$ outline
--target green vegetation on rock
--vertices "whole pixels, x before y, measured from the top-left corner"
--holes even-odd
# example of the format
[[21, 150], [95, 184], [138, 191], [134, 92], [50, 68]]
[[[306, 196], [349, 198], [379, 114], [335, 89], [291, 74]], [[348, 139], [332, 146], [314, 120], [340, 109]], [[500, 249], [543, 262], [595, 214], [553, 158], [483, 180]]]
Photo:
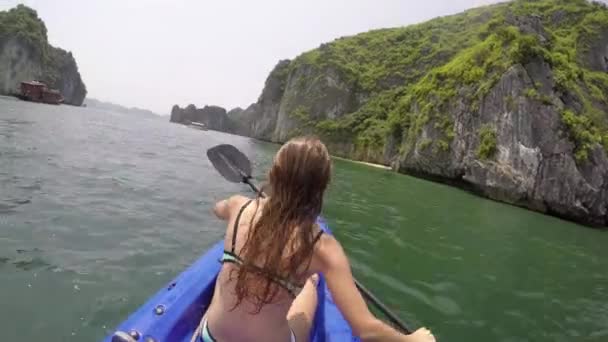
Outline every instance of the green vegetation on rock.
[[293, 110], [288, 113], [288, 116], [292, 119], [296, 120], [298, 126], [291, 130], [288, 137], [293, 137], [301, 135], [304, 135], [308, 133], [313, 129], [315, 125], [314, 121], [310, 117], [309, 112], [305, 106], [300, 105]]
[[[568, 128], [571, 135], [575, 139], [576, 145], [575, 158], [580, 162], [585, 161], [588, 157], [589, 150], [596, 144], [602, 143], [602, 138], [606, 139], [606, 135], [602, 136], [600, 131], [592, 122], [590, 118], [584, 115], [577, 115], [571, 110], [564, 110], [562, 113], [562, 120]], [[606, 141], [604, 141], [604, 145], [608, 147], [605, 145]]]
[[[571, 114], [563, 116], [564, 125], [570, 128], [570, 136], [577, 147], [577, 160], [583, 162], [593, 144], [602, 143], [606, 148], [608, 133], [608, 74], [589, 65], [587, 56], [600, 36], [608, 34], [608, 11], [602, 4], [594, 4], [584, 0], [517, 0], [513, 2], [478, 8], [456, 15], [439, 18], [421, 24], [400, 28], [376, 30], [350, 37], [341, 38], [301, 55], [290, 64], [291, 71], [303, 67], [312, 68], [320, 75], [329, 70], [336, 73], [358, 94], [359, 105], [339, 118], [317, 121], [314, 127], [316, 132], [330, 140], [351, 141], [357, 150], [370, 150], [380, 153], [390, 144], [397, 144], [401, 153], [408, 153], [416, 144], [422, 131], [426, 130], [441, 149], [449, 151], [454, 134], [454, 108], [458, 107], [467, 115], [475, 115], [485, 97], [508, 70], [515, 65], [525, 65], [534, 61], [543, 61], [551, 67], [556, 96], [570, 99], [564, 103]], [[526, 96], [546, 106], [557, 106], [550, 94], [536, 81], [530, 88], [522, 90]], [[514, 97], [510, 97], [507, 103], [510, 110], [516, 110]], [[483, 157], [493, 151], [484, 147]]]
[[402, 28], [376, 30], [350, 37], [341, 38], [304, 53], [291, 61], [281, 61], [270, 74], [258, 102], [243, 112], [243, 117], [250, 117], [248, 136], [283, 143], [295, 135], [312, 133], [321, 136], [334, 155], [388, 165], [396, 171], [456, 184], [464, 184], [491, 198], [593, 225], [608, 226], [607, 206], [608, 158], [608, 10], [606, 6], [582, 0], [514, 0], [461, 13]]
[[47, 56], [47, 48], [48, 44], [46, 27], [42, 21], [38, 16], [36, 11], [21, 4], [7, 11], [0, 11], [0, 40], [6, 40], [12, 38], [20, 39], [27, 43], [41, 56]]
[[486, 160], [491, 158], [495, 155], [497, 148], [497, 134], [495, 129], [487, 125], [483, 125], [479, 131], [479, 138], [480, 142], [479, 146], [477, 150], [477, 157], [482, 160]]
[[302, 123], [308, 124], [310, 121], [310, 117], [308, 112], [306, 108], [302, 106], [298, 106], [289, 114], [292, 118], [297, 119]]

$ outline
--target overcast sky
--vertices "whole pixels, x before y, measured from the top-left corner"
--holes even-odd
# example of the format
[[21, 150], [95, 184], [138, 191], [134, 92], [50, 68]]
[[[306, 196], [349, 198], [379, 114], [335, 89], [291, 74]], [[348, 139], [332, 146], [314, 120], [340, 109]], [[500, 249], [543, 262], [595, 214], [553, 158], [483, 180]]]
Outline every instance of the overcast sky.
[[350, 35], [376, 28], [394, 27], [417, 23], [438, 16], [456, 13], [472, 7], [499, 2], [494, 0], [228, 0], [0, 0], [0, 11], [22, 2], [36, 9], [46, 24], [51, 44], [72, 51], [88, 89], [88, 96], [128, 106], [147, 108], [166, 115], [173, 104], [219, 105], [229, 109], [238, 106], [244, 107], [257, 100], [269, 72], [280, 59], [293, 58], [301, 53], [341, 36]]

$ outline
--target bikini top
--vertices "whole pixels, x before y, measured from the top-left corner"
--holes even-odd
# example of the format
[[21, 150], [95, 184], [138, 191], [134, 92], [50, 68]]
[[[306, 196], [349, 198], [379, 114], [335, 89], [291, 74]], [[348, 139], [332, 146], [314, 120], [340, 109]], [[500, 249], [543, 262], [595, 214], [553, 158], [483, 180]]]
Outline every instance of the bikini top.
[[[224, 250], [222, 257], [220, 260], [221, 263], [233, 263], [240, 266], [244, 264], [244, 262], [235, 252], [236, 238], [240, 219], [242, 214], [245, 209], [253, 200], [249, 200], [241, 207], [238, 214], [234, 225], [232, 237], [232, 245], [230, 251]], [[261, 272], [260, 273], [269, 278], [269, 279], [285, 289], [294, 297], [301, 291], [303, 285], [297, 284], [285, 278], [268, 274], [268, 272], [257, 266], [253, 265], [247, 265]], [[320, 238], [324, 231], [320, 231], [313, 240], [313, 247]]]

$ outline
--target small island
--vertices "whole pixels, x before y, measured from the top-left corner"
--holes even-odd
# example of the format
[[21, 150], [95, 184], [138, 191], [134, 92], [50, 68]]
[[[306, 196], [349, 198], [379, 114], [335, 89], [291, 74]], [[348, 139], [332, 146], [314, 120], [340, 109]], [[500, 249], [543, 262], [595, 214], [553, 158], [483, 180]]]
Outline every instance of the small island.
[[7, 11], [0, 11], [0, 95], [11, 95], [32, 101], [50, 103], [63, 103], [77, 106], [81, 106], [87, 93], [86, 87], [79, 72], [78, 67], [72, 53], [50, 45], [48, 41], [46, 25], [38, 16], [36, 11], [24, 5], [19, 5]]

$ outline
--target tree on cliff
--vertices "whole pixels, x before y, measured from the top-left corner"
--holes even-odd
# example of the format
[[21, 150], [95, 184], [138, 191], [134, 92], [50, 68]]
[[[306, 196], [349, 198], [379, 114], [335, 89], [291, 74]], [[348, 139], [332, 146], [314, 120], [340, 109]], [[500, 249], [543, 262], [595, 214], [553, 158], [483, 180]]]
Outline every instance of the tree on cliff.
[[31, 45], [31, 47], [37, 49], [41, 56], [46, 53], [46, 45], [48, 44], [46, 24], [38, 17], [37, 11], [19, 3], [19, 5], [7, 11], [0, 12], [0, 40], [14, 37], [18, 38]]

